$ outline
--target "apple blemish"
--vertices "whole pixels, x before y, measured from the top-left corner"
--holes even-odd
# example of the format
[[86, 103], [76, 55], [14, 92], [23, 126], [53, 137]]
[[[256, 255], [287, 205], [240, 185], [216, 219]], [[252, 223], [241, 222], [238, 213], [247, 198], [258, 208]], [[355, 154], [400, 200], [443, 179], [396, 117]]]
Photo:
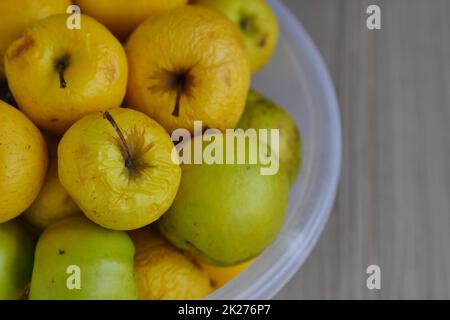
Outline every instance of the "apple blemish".
[[266, 32], [261, 38], [259, 42], [258, 41], [258, 46], [261, 47], [265, 47], [267, 44], [269, 36]]
[[12, 54], [11, 59], [14, 59], [21, 55], [34, 45], [35, 41], [32, 37], [28, 36], [24, 36], [23, 40], [15, 49]]

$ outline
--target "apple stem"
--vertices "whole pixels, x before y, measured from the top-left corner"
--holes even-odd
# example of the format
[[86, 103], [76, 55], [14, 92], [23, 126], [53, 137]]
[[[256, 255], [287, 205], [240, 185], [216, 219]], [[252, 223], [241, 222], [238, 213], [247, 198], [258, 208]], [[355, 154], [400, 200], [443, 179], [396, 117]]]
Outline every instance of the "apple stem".
[[66, 88], [67, 86], [67, 84], [64, 78], [64, 72], [66, 68], [66, 66], [64, 62], [59, 62], [57, 65], [57, 69], [59, 73], [60, 88]]
[[240, 26], [245, 32], [249, 32], [251, 28], [251, 22], [249, 18], [245, 18], [241, 20], [240, 25]]
[[125, 161], [125, 165], [127, 169], [130, 169], [132, 165], [132, 159], [128, 144], [122, 132], [114, 119], [108, 111], [103, 112], [103, 118], [108, 120], [113, 127], [122, 143], [126, 154]]
[[188, 77], [189, 69], [185, 71], [180, 73], [178, 73], [175, 77], [175, 83], [174, 87], [177, 91], [176, 101], [174, 109], [172, 113], [172, 116], [179, 117], [180, 113], [180, 108], [181, 96], [183, 92], [186, 88]]
[[180, 87], [177, 91], [176, 102], [175, 107], [172, 113], [172, 116], [179, 117], [180, 106], [181, 94], [181, 89]]

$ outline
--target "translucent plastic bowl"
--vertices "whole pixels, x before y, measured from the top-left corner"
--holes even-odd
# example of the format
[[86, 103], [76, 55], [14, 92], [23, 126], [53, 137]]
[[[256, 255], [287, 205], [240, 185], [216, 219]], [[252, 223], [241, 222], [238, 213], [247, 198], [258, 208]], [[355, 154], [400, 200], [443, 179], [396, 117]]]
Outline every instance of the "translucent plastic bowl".
[[301, 132], [303, 143], [303, 161], [301, 171], [297, 181], [290, 194], [290, 207], [286, 222], [282, 231], [275, 242], [259, 257], [255, 263], [232, 282], [207, 298], [212, 299], [270, 299], [280, 290], [301, 266], [309, 255], [325, 226], [334, 202], [340, 173], [341, 151], [341, 135], [340, 116], [334, 89], [329, 75], [318, 51], [304, 29], [287, 8], [279, 0], [269, 0], [278, 17], [280, 26], [280, 40], [277, 53], [269, 65], [255, 77], [253, 87], [288, 109], [297, 122]]

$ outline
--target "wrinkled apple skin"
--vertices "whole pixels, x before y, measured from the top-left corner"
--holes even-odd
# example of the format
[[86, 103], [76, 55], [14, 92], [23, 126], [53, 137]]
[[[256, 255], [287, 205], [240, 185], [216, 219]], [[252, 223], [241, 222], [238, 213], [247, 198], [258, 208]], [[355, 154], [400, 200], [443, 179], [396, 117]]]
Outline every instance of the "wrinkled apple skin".
[[[105, 229], [80, 216], [73, 216], [57, 222], [45, 230], [39, 239], [36, 249], [30, 292], [29, 296], [30, 300], [120, 300], [134, 300], [137, 296], [136, 284], [133, 270], [134, 248], [132, 241], [125, 232], [115, 231]], [[68, 289], [67, 282], [71, 274], [66, 272], [71, 264], [80, 267], [80, 289]]]
[[132, 157], [133, 168], [129, 169], [125, 168], [125, 155], [123, 146], [111, 123], [106, 120], [103, 113], [96, 113], [85, 117], [73, 125], [62, 139], [58, 147], [59, 177], [62, 184], [87, 217], [96, 223], [107, 228], [117, 230], [131, 230], [140, 228], [157, 220], [170, 206], [177, 192], [181, 176], [180, 166], [172, 161], [171, 154], [174, 146], [168, 133], [155, 121], [144, 114], [134, 110], [122, 108], [110, 109], [109, 114], [114, 118], [128, 143]]
[[16, 220], [13, 220], [6, 223], [0, 224], [0, 300], [13, 300], [21, 298], [25, 286], [30, 282], [33, 263], [34, 249], [35, 243], [32, 236], [21, 223]]
[[129, 233], [129, 234], [134, 243], [136, 252], [135, 257], [135, 270], [138, 289], [139, 300], [194, 300], [203, 298], [212, 292], [212, 290], [208, 276], [202, 269], [171, 244], [166, 241], [157, 231], [152, 228], [143, 228]]
[[[199, 6], [187, 6], [166, 12], [154, 18], [148, 19], [137, 28], [127, 41], [126, 49], [129, 66], [129, 80], [126, 100], [128, 105], [145, 113], [157, 121], [170, 133], [179, 128], [185, 128], [194, 131], [194, 121], [202, 121], [204, 127], [223, 129], [234, 128], [242, 115], [251, 79], [249, 59], [239, 30], [229, 20], [219, 13]], [[174, 115], [177, 108], [179, 115]]]

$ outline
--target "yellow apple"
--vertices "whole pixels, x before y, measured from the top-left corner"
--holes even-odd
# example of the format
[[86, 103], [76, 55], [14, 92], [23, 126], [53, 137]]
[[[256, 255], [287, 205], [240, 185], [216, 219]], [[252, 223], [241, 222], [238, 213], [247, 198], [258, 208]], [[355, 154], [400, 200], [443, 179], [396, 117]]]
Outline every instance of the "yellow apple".
[[221, 267], [208, 264], [205, 263], [200, 260], [196, 261], [208, 275], [215, 289], [218, 289], [222, 287], [239, 276], [239, 274], [246, 270], [255, 260], [255, 259], [250, 260], [250, 261], [233, 266], [227, 267]]
[[3, 57], [9, 45], [29, 26], [35, 22], [52, 15], [65, 13], [67, 8], [71, 4], [70, 0], [0, 0], [0, 12], [2, 16], [0, 26], [0, 79], [4, 78], [4, 72]]
[[251, 67], [253, 72], [255, 72], [262, 68], [271, 58], [275, 50], [278, 39], [279, 32], [277, 19], [271, 8], [265, 0], [194, 0], [190, 3], [201, 5], [218, 10], [225, 15], [238, 26], [245, 39], [246, 48], [250, 56]]
[[135, 271], [138, 290], [138, 295], [140, 300], [187, 300], [200, 299], [206, 296], [212, 292], [212, 288], [207, 274], [196, 264], [188, 258], [180, 251], [173, 246], [160, 236], [157, 232], [150, 228], [146, 228], [130, 232], [130, 236], [134, 243], [136, 252], [135, 257]]
[[26, 30], [21, 37], [14, 41], [8, 49], [5, 58], [5, 69], [10, 88], [21, 110], [25, 113], [41, 128], [54, 134], [61, 135], [75, 122], [84, 116], [90, 113], [120, 106], [126, 91], [127, 75], [127, 63], [124, 50], [120, 43], [104, 26], [87, 16], [81, 15], [81, 29], [68, 29], [66, 25], [67, 21], [67, 15], [54, 15], [38, 22]]
[[243, 112], [250, 83], [250, 66], [241, 35], [235, 25], [221, 14], [199, 6], [187, 6], [166, 12], [141, 24], [130, 37], [126, 45], [129, 68], [129, 80], [127, 94], [127, 103], [157, 120], [169, 133], [178, 128], [186, 128], [193, 131], [194, 120], [201, 120], [204, 126], [220, 129], [233, 128], [239, 120]]
[[171, 155], [174, 146], [169, 135], [158, 123], [142, 113], [129, 109], [116, 108], [106, 112], [89, 115], [76, 122], [63, 137], [58, 148], [59, 176], [62, 184], [89, 219], [106, 228], [117, 230], [130, 230], [139, 228], [154, 222], [170, 207], [177, 192], [181, 176], [180, 166], [172, 160]]
[[37, 196], [42, 186], [46, 174], [48, 157], [46, 144], [44, 139], [40, 132], [35, 126], [23, 113], [11, 106], [1, 101], [0, 102], [0, 223], [3, 223], [14, 218], [23, 212], [30, 206]]
[[121, 40], [125, 40], [139, 24], [147, 18], [161, 13], [167, 10], [187, 4], [187, 0], [130, 0], [126, 1], [120, 0], [74, 0], [74, 3], [81, 7], [82, 12], [94, 18], [106, 26]]
[[61, 184], [58, 175], [57, 147], [58, 143], [57, 139], [50, 137], [46, 137], [47, 144], [49, 148], [49, 166], [46, 178], [39, 194], [33, 203], [24, 214], [24, 216], [28, 222], [38, 229], [44, 229], [53, 223], [66, 217], [81, 213], [81, 211]]

